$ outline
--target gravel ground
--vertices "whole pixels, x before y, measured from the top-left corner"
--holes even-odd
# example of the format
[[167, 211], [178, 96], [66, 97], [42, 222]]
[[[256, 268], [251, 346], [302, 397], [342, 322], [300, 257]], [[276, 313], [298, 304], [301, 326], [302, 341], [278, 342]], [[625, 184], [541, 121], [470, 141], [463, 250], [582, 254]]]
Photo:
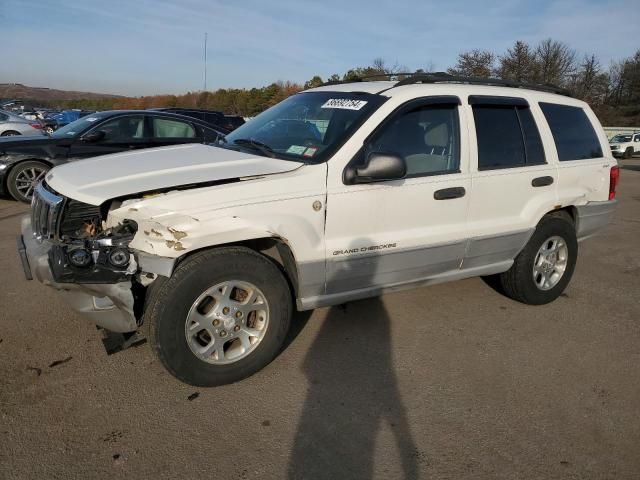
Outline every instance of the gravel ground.
[[146, 345], [107, 357], [98, 331], [64, 305], [52, 290], [24, 278], [15, 249], [15, 238], [24, 206], [0, 199], [0, 479], [172, 478], [261, 479], [519, 478], [632, 479], [640, 475], [640, 164], [637, 159], [623, 162], [620, 202], [614, 222], [602, 234], [581, 244], [577, 270], [565, 294], [551, 305], [536, 307], [521, 305], [499, 295], [478, 279], [428, 287], [299, 315], [290, 346], [261, 373], [237, 384], [213, 389], [198, 389], [179, 383], [163, 370]]

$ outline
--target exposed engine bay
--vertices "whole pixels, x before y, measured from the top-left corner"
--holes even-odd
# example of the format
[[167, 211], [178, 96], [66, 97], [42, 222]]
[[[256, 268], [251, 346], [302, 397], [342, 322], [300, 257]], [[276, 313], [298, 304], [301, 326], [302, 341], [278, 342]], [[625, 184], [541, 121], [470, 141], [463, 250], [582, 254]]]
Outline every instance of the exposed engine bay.
[[134, 221], [126, 220], [110, 228], [105, 228], [104, 218], [107, 214], [108, 206], [99, 207], [68, 199], [61, 213], [58, 231], [58, 241], [53, 244], [49, 252], [49, 261], [54, 279], [57, 283], [86, 283], [93, 284], [122, 282], [137, 271], [136, 259], [127, 247], [137, 231], [137, 225]]

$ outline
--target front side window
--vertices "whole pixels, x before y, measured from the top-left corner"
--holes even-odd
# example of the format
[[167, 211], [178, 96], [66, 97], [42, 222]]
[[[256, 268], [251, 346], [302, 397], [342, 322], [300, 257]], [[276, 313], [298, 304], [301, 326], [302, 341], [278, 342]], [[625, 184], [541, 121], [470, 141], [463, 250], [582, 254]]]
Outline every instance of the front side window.
[[446, 105], [423, 105], [402, 113], [398, 115], [385, 125], [369, 144], [366, 153], [377, 152], [397, 154], [404, 158], [407, 166], [407, 177], [430, 175], [441, 173], [459, 172], [460, 155], [459, 148], [459, 123], [457, 106], [453, 104]]
[[110, 114], [107, 112], [103, 113], [96, 113], [83, 117], [56, 130], [51, 136], [54, 138], [69, 138], [77, 136], [87, 131], [99, 122], [103, 120], [105, 116]]
[[267, 110], [227, 135], [218, 145], [227, 148], [246, 150], [259, 155], [265, 155], [311, 163], [317, 163], [327, 160], [387, 98], [378, 95], [359, 92], [304, 92], [292, 96]]
[[602, 149], [594, 128], [583, 109], [578, 107], [547, 103], [539, 103], [551, 130], [557, 150], [560, 161], [565, 161], [598, 158], [603, 156]]
[[636, 142], [640, 142], [640, 134], [638, 135], [636, 135], [634, 141]]
[[153, 120], [153, 134], [154, 138], [193, 138], [197, 135], [194, 128], [190, 123], [170, 119], [154, 117]]
[[125, 143], [144, 138], [144, 117], [140, 115], [133, 116], [121, 117], [107, 121], [97, 127], [97, 130], [103, 131], [105, 135], [101, 141], [101, 143]]

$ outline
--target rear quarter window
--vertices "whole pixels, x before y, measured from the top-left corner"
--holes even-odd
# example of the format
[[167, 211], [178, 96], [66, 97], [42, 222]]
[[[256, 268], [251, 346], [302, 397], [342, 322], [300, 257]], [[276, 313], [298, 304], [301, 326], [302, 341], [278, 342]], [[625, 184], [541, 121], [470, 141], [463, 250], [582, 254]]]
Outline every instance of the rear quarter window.
[[579, 107], [547, 103], [540, 103], [541, 109], [548, 123], [552, 133], [560, 161], [566, 161], [599, 158], [603, 156], [602, 148], [592, 124], [583, 109]]

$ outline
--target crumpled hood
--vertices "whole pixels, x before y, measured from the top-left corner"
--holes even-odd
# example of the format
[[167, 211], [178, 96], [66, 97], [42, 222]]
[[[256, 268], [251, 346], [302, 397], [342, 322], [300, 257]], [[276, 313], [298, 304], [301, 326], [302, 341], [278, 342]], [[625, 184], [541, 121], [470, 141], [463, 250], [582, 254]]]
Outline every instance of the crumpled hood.
[[98, 205], [110, 199], [133, 194], [177, 186], [253, 176], [259, 176], [287, 172], [300, 167], [302, 163], [259, 156], [202, 144], [188, 144], [176, 146], [138, 150], [75, 161], [68, 164], [56, 167], [47, 174], [46, 181], [52, 188], [63, 195], [89, 204]]

